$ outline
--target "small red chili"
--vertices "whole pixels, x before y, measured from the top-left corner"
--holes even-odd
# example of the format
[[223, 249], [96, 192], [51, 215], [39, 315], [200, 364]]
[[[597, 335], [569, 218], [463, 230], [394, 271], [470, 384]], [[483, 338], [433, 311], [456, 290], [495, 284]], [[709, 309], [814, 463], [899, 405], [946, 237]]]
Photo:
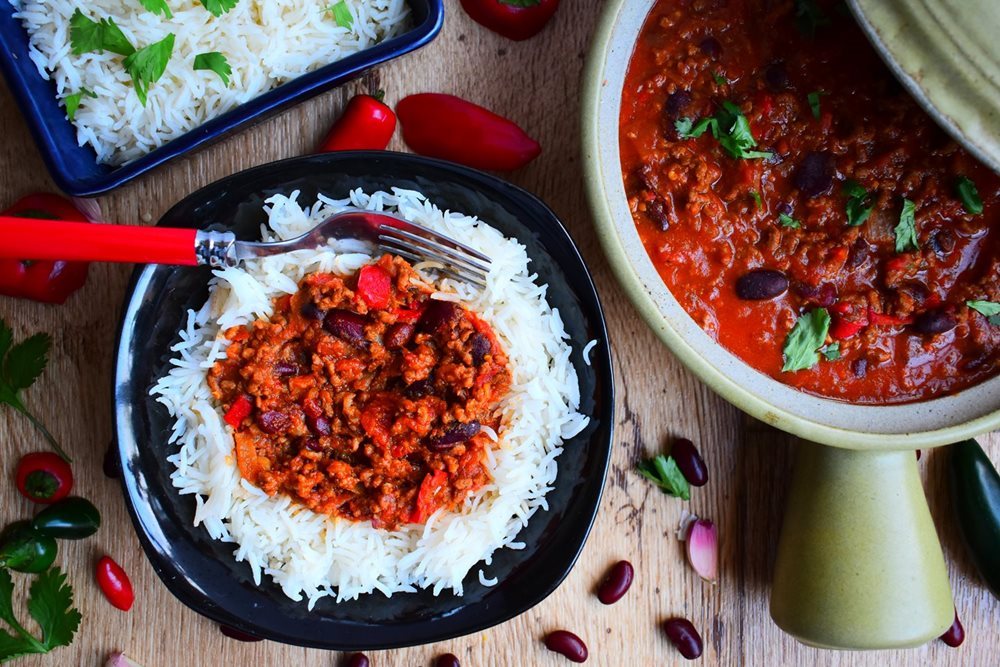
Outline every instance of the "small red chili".
[[392, 109], [382, 102], [383, 93], [380, 91], [374, 95], [358, 95], [350, 100], [341, 116], [333, 125], [320, 147], [320, 152], [352, 150], [384, 150], [390, 142], [396, 127], [396, 117]]
[[385, 309], [389, 304], [392, 288], [392, 276], [378, 265], [366, 265], [360, 269], [358, 277], [358, 294], [370, 309]]
[[241, 394], [233, 403], [224, 415], [224, 421], [234, 429], [238, 428], [245, 418], [249, 416], [253, 409], [253, 405], [250, 397], [245, 394]]
[[73, 475], [69, 464], [59, 455], [49, 452], [39, 452], [26, 455], [20, 459], [16, 471], [16, 485], [20, 493], [30, 501], [43, 504], [52, 504], [68, 496], [73, 486]]
[[559, 0], [461, 0], [462, 7], [473, 20], [487, 28], [503, 36], [516, 41], [528, 39], [542, 30], [549, 21], [559, 6]]
[[[23, 298], [45, 303], [62, 304], [73, 293], [82, 287], [86, 282], [89, 264], [84, 262], [52, 261], [34, 261], [3, 258], [0, 262], [0, 295]], [[75, 208], [71, 202], [60, 196], [52, 194], [33, 194], [24, 197], [1, 213], [8, 216], [86, 222], [86, 217]]]
[[954, 621], [952, 625], [940, 638], [945, 644], [955, 649], [964, 642], [965, 636], [964, 628], [959, 618], [956, 610]]
[[400, 101], [396, 108], [403, 130], [403, 137], [409, 147], [419, 154], [449, 160], [480, 169], [505, 171], [517, 169], [529, 163], [541, 153], [541, 146], [513, 122], [482, 107], [452, 95], [433, 93], [410, 95]]
[[123, 611], [127, 611], [132, 607], [135, 597], [131, 583], [126, 573], [114, 560], [107, 556], [103, 556], [98, 562], [95, 571], [95, 578], [102, 592], [108, 601], [115, 607]]
[[836, 340], [845, 340], [851, 338], [863, 329], [868, 324], [867, 320], [855, 321], [846, 320], [842, 315], [834, 314], [832, 320], [829, 330], [830, 336]]

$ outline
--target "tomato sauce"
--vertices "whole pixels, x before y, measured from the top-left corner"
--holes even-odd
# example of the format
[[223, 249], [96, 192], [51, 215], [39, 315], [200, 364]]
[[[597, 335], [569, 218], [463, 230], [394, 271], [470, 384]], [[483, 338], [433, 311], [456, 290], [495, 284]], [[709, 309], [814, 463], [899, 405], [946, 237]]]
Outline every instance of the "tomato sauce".
[[[996, 375], [1000, 367], [1000, 321], [971, 308], [967, 303], [1000, 303], [1000, 179], [953, 142], [903, 90], [872, 49], [842, 3], [756, 0], [659, 0], [647, 18], [629, 65], [622, 98], [620, 137], [623, 178], [638, 233], [662, 279], [691, 317], [722, 345], [761, 372], [807, 392], [858, 403], [879, 404], [909, 402], [951, 393]], [[788, 364], [786, 340], [798, 320], [819, 309], [830, 318], [825, 337], [805, 351], [816, 360], [805, 369], [782, 371]], [[960, 196], [958, 183], [973, 184], [978, 196]], [[733, 108], [747, 120], [743, 128], [734, 119]], [[905, 221], [907, 206], [914, 213], [912, 226]]]
[[272, 317], [227, 330], [227, 356], [212, 367], [207, 381], [234, 431], [235, 452], [241, 476], [270, 495], [285, 494], [313, 510], [390, 529], [406, 523], [422, 523], [439, 507], [453, 509], [490, 479], [485, 456], [494, 443], [483, 429], [501, 430], [497, 407], [510, 388], [509, 360], [488, 324], [459, 304], [431, 299], [432, 288], [419, 280], [413, 268], [402, 258], [387, 255], [350, 277], [317, 272], [303, 279], [296, 294], [275, 300]]

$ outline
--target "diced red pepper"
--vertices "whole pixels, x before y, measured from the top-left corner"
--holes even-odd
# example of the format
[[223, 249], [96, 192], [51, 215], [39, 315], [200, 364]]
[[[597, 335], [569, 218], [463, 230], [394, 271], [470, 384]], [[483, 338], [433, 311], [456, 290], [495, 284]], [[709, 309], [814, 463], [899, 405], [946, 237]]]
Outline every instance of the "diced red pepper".
[[416, 501], [415, 507], [410, 517], [410, 523], [423, 523], [441, 504], [438, 497], [448, 478], [447, 473], [441, 470], [436, 470], [432, 473], [428, 473], [421, 484]]
[[362, 427], [375, 444], [384, 451], [391, 446], [391, 429], [395, 407], [391, 399], [383, 397], [378, 397], [373, 400], [362, 410], [360, 418]]
[[250, 397], [245, 394], [241, 394], [233, 403], [224, 415], [224, 420], [234, 429], [238, 428], [245, 418], [251, 414], [253, 408], [253, 404]]
[[877, 312], [869, 307], [869, 322], [875, 326], [901, 326], [910, 324], [914, 321], [912, 317], [894, 316]]
[[830, 308], [830, 311], [836, 314], [843, 315], [851, 314], [852, 308], [850, 303], [841, 301], [832, 305]]
[[852, 337], [862, 330], [868, 324], [867, 321], [850, 321], [839, 315], [834, 315], [828, 332], [831, 337], [836, 340], [844, 340]]
[[406, 323], [416, 323], [422, 315], [424, 310], [424, 308], [408, 309], [397, 308], [393, 312], [398, 321]]
[[912, 259], [904, 255], [901, 255], [889, 260], [885, 264], [886, 271], [902, 271], [906, 269], [908, 264]]
[[381, 267], [377, 265], [366, 265], [360, 269], [358, 277], [358, 294], [370, 309], [384, 309], [389, 305], [392, 288], [392, 276]]

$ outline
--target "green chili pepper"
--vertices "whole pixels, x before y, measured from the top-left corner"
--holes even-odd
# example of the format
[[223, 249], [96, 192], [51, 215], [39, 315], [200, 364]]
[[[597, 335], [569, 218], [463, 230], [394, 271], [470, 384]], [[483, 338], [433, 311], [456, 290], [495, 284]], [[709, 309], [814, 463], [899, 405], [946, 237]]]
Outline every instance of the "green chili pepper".
[[1000, 598], [1000, 475], [976, 440], [967, 440], [951, 446], [949, 459], [951, 476], [951, 486], [954, 505], [962, 535], [974, 564], [995, 596]]
[[31, 522], [24, 520], [9, 524], [0, 534], [0, 567], [6, 567], [19, 572], [38, 573], [45, 571], [55, 560], [57, 553], [57, 544], [53, 538], [40, 533], [32, 527]]
[[91, 536], [97, 531], [101, 523], [100, 513], [94, 505], [84, 498], [78, 497], [69, 497], [49, 506], [36, 515], [32, 521], [32, 526], [38, 531], [51, 537], [65, 539], [79, 539]]

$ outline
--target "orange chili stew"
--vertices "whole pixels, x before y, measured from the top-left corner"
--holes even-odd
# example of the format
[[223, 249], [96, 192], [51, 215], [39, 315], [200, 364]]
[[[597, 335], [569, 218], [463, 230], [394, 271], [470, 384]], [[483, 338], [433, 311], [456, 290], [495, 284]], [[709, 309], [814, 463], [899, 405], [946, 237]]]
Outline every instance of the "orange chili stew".
[[482, 427], [499, 430], [498, 405], [509, 389], [508, 360], [489, 325], [459, 304], [430, 299], [432, 288], [418, 280], [412, 267], [403, 259], [386, 255], [349, 278], [321, 272], [304, 277], [296, 294], [275, 300], [273, 316], [224, 332], [230, 342], [226, 358], [216, 363], [209, 373], [209, 385], [235, 432], [235, 451], [241, 476], [270, 495], [285, 494], [317, 512], [371, 522], [376, 528], [393, 528], [406, 523], [423, 523], [437, 508], [453, 508], [491, 478], [485, 464], [486, 450], [494, 445]]
[[873, 51], [841, 2], [810, 0], [659, 0], [647, 18], [630, 63], [623, 92], [619, 131], [623, 176], [637, 230], [664, 282], [693, 319], [730, 351], [761, 372], [808, 392], [859, 403], [882, 404], [921, 400], [957, 391], [997, 374], [1000, 361], [1000, 179], [959, 147], [910, 99]]

